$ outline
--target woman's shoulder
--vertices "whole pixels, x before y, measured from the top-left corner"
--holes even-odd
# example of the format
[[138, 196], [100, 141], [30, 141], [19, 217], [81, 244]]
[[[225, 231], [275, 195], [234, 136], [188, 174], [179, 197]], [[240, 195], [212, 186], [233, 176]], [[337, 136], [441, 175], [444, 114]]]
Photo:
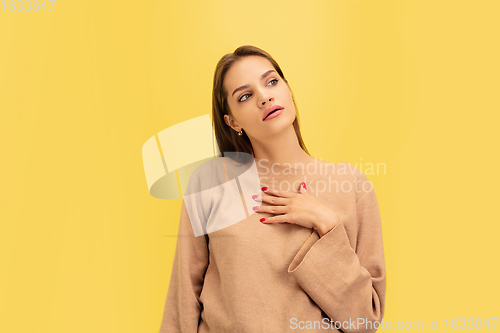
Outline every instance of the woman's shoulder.
[[247, 158], [243, 159], [240, 157], [229, 156], [223, 157], [218, 156], [198, 162], [196, 166], [192, 167], [192, 171], [189, 177], [186, 193], [200, 192], [209, 189], [214, 188], [225, 183], [226, 182], [239, 176], [252, 166], [252, 161]]
[[190, 173], [188, 179], [189, 179], [186, 187], [185, 194], [192, 194], [196, 192], [200, 192], [214, 187], [215, 184], [218, 177], [217, 176], [221, 168], [220, 166], [222, 163], [221, 157], [211, 157], [213, 158], [206, 159], [196, 163], [190, 166], [190, 170], [185, 171]]

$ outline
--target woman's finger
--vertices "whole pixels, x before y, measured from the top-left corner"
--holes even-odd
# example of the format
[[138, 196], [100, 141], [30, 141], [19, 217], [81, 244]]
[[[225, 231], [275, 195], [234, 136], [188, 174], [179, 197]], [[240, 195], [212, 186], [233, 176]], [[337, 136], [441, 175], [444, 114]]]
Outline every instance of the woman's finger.
[[271, 217], [260, 218], [260, 222], [267, 224], [278, 223], [292, 223], [288, 221], [288, 218], [286, 214], [282, 214], [284, 215], [278, 215]]
[[289, 198], [279, 197], [271, 195], [269, 195], [264, 193], [264, 194], [261, 195], [261, 201], [264, 202], [268, 203], [272, 205], [279, 205], [283, 206], [291, 203]]
[[253, 209], [255, 212], [262, 213], [279, 214], [283, 214], [288, 212], [288, 207], [286, 206], [266, 206], [260, 205], [262, 206], [254, 206]]
[[297, 194], [297, 193], [290, 192], [284, 191], [279, 190], [266, 187], [263, 187], [261, 188], [265, 193], [279, 197], [290, 197]]

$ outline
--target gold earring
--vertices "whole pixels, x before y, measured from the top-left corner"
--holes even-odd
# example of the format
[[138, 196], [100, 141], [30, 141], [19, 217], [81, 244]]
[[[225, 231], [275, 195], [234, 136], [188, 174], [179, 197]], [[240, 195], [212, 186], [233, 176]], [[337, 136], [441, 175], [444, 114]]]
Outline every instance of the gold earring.
[[242, 133], [243, 129], [240, 129], [242, 130], [238, 132], [238, 136], [240, 136], [244, 133]]

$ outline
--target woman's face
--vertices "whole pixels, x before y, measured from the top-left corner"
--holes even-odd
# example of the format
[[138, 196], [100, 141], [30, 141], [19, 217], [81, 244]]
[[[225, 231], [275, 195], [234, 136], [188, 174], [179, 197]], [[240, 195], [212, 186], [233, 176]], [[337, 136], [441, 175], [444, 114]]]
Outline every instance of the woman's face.
[[[287, 84], [275, 70], [269, 60], [260, 56], [246, 56], [233, 64], [226, 74], [223, 84], [228, 94], [227, 100], [232, 116], [224, 115], [225, 122], [239, 133], [242, 128], [249, 138], [261, 141], [292, 126], [296, 113], [291, 92]], [[280, 115], [272, 114], [264, 120], [268, 108], [276, 105], [282, 108]]]

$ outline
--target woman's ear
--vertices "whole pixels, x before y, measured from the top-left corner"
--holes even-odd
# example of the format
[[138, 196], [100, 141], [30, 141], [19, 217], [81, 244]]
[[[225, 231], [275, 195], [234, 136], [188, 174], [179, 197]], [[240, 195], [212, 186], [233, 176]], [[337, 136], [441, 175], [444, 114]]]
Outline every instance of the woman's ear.
[[230, 115], [226, 114], [224, 114], [224, 118], [225, 122], [228, 126], [232, 128], [238, 132], [241, 130], [238, 128], [238, 124], [236, 122]]

